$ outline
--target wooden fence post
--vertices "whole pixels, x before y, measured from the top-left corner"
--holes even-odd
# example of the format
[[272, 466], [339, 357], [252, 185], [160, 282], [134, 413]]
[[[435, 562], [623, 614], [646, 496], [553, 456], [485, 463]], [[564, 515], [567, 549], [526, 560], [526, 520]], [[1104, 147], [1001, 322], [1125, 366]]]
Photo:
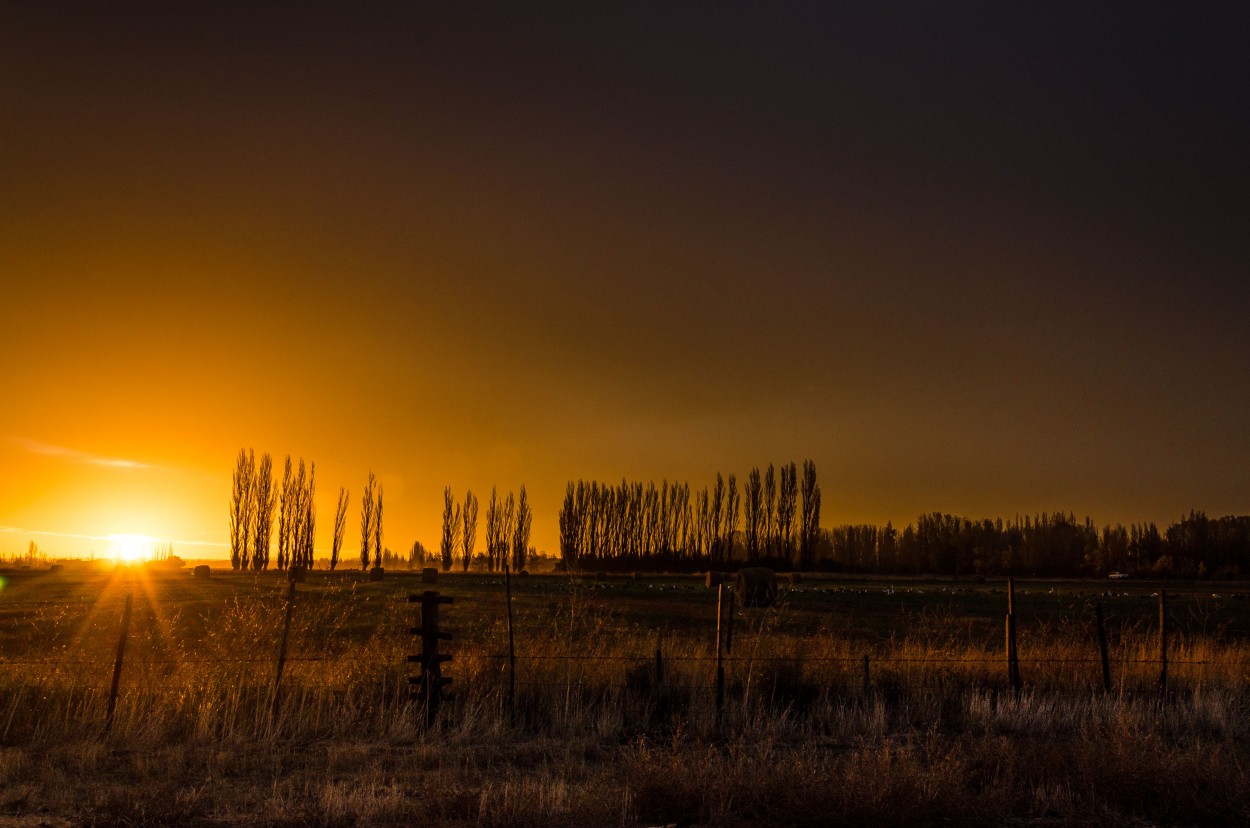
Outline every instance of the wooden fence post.
[[1166, 595], [1165, 590], [1161, 588], [1159, 592], [1159, 632], [1160, 654], [1160, 672], [1158, 682], [1160, 694], [1166, 693], [1168, 680], [1167, 620], [1166, 601]]
[[288, 586], [282, 633], [276, 668], [271, 711], [271, 718], [276, 721], [280, 705], [280, 692], [288, 647], [289, 633], [296, 591], [296, 580], [293, 576], [288, 582]]
[[421, 626], [412, 628], [411, 634], [421, 636], [423, 651], [418, 655], [408, 657], [408, 662], [420, 664], [421, 674], [417, 677], [410, 677], [409, 682], [417, 688], [416, 699], [424, 704], [427, 726], [431, 726], [435, 721], [443, 693], [443, 689], [452, 679], [441, 676], [441, 664], [451, 660], [451, 656], [438, 653], [439, 642], [452, 640], [451, 634], [439, 630], [439, 604], [454, 603], [454, 598], [447, 596], [442, 596], [436, 591], [427, 591], [419, 595], [409, 595], [409, 601], [421, 603]]
[[1100, 654], [1103, 686], [1105, 692], [1110, 692], [1112, 688], [1108, 646], [1102, 610], [1100, 602], [1095, 602], [1094, 608], [1095, 612], [1096, 628]]
[[110, 692], [108, 699], [105, 727], [105, 734], [111, 732], [119, 690], [121, 672], [124, 660], [125, 648], [132, 612], [132, 593], [128, 593], [125, 600], [123, 615], [112, 677]]
[[1019, 669], [1015, 620], [1014, 613], [1014, 579], [1009, 576], [1007, 589], [1008, 603], [1008, 609], [1006, 619], [1006, 646], [1008, 677], [1009, 683], [1017, 696], [1020, 692], [1022, 684]]
[[510, 573], [509, 566], [505, 562], [504, 567], [507, 613], [507, 621], [509, 664], [509, 683], [508, 700], [509, 716], [515, 718], [515, 655], [512, 602], [510, 587]]
[[865, 696], [869, 695], [871, 688], [870, 661], [870, 657], [868, 654], [864, 654], [862, 662], [863, 666], [863, 691]]
[[716, 643], [715, 663], [716, 667], [715, 684], [715, 695], [717, 726], [721, 725], [723, 718], [724, 696], [724, 670], [722, 656], [722, 613], [724, 594], [724, 583], [718, 585], [717, 602]]

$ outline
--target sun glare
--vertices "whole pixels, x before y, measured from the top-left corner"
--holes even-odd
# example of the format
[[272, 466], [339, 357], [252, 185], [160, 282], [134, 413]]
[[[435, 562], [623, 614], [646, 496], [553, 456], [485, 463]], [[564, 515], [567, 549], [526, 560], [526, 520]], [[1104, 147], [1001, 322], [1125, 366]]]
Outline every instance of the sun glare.
[[109, 539], [112, 546], [114, 559], [120, 563], [138, 562], [151, 557], [155, 543], [155, 539], [146, 535], [136, 534], [113, 534]]

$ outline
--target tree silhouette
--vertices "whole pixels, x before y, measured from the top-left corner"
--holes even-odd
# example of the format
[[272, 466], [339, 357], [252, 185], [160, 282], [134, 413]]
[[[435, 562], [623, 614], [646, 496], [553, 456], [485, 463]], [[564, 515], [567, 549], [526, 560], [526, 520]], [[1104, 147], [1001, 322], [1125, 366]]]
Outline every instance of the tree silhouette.
[[279, 549], [276, 563], [279, 570], [286, 569], [292, 553], [292, 529], [295, 523], [296, 494], [294, 489], [295, 483], [291, 458], [288, 454], [285, 459], [283, 479], [279, 495], [279, 515], [278, 538]]
[[[797, 467], [792, 463], [781, 465], [780, 474], [780, 485], [777, 510], [777, 545], [781, 554], [789, 563], [793, 564], [794, 556], [793, 525], [797, 510]], [[810, 564], [803, 567], [809, 568]]]
[[802, 492], [802, 515], [800, 525], [800, 560], [803, 568], [810, 569], [814, 566], [816, 545], [819, 537], [820, 502], [820, 489], [816, 479], [816, 468], [814, 462], [806, 460], [803, 467]]
[[526, 489], [523, 484], [520, 489], [515, 522], [515, 526], [512, 538], [512, 567], [518, 572], [526, 568], [527, 556], [532, 520], [532, 514], [528, 502]]
[[442, 533], [440, 545], [440, 551], [443, 571], [447, 571], [451, 569], [462, 527], [460, 505], [454, 502], [451, 487], [447, 486], [444, 491], [444, 507], [442, 519]]
[[463, 529], [461, 539], [463, 545], [462, 562], [462, 568], [466, 573], [471, 565], [477, 534], [478, 508], [478, 499], [469, 489], [466, 493], [464, 506], [462, 510]]
[[374, 567], [382, 567], [383, 549], [382, 541], [383, 537], [383, 489], [379, 483], [376, 492], [376, 500], [373, 512], [373, 541]]
[[735, 534], [737, 530], [739, 511], [739, 494], [735, 475], [731, 474], [728, 477], [728, 485], [725, 506], [724, 543], [725, 545], [724, 560], [732, 559], [733, 555]]
[[373, 517], [376, 482], [374, 474], [370, 471], [365, 489], [362, 496], [361, 519], [360, 527], [361, 531], [361, 539], [360, 558], [362, 570], [368, 570], [371, 557], [370, 552], [373, 533]]
[[777, 500], [776, 477], [774, 467], [771, 462], [764, 474], [762, 486], [763, 490], [763, 502], [761, 534], [765, 555], [771, 557], [779, 553], [778, 547], [775, 541], [775, 532], [777, 508]]
[[[298, 565], [311, 569], [314, 563], [316, 517], [315, 506], [315, 463], [310, 463], [309, 472], [305, 485], [301, 492], [301, 508], [299, 512], [300, 525], [297, 535], [299, 539], [298, 548]], [[301, 475], [303, 479], [303, 460], [301, 459], [300, 467]]]
[[760, 536], [763, 519], [761, 514], [763, 506], [763, 488], [759, 468], [753, 468], [749, 474], [745, 490], [744, 527], [744, 540], [748, 561], [754, 561], [760, 556]]
[[253, 454], [250, 449], [240, 449], [233, 478], [230, 514], [230, 552], [232, 569], [236, 571], [248, 568], [250, 561], [250, 546], [255, 505], [254, 490], [255, 467]]
[[266, 570], [269, 564], [269, 551], [277, 498], [272, 475], [272, 459], [269, 453], [264, 453], [254, 476], [254, 522], [251, 568], [256, 571]]
[[329, 567], [332, 572], [338, 564], [343, 544], [348, 506], [349, 494], [346, 488], [340, 487], [336, 511]]

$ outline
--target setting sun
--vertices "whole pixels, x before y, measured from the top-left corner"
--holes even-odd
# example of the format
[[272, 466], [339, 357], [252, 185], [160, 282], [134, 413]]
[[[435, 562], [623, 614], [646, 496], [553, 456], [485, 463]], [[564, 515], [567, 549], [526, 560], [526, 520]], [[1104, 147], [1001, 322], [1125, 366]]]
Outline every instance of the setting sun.
[[136, 562], [144, 560], [151, 556], [156, 540], [151, 537], [140, 534], [125, 533], [111, 535], [109, 539], [112, 546], [114, 560], [121, 562]]

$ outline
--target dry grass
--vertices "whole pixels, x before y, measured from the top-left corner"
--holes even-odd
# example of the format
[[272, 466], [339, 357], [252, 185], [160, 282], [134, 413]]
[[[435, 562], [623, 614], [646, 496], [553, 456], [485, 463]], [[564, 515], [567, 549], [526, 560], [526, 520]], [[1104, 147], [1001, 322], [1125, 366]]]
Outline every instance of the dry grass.
[[[1250, 821], [1250, 807], [1236, 794], [1250, 782], [1246, 644], [1201, 632], [1178, 636], [1169, 657], [1206, 664], [1173, 667], [1172, 692], [1164, 699], [1153, 690], [1157, 642], [1147, 625], [1122, 625], [1113, 631], [1116, 689], [1104, 695], [1088, 632], [1073, 622], [1032, 631], [1021, 651], [1026, 690], [1018, 699], [1003, 686], [1001, 653], [957, 617], [936, 615], [899, 633], [888, 646], [850, 631], [792, 625], [789, 605], [739, 616], [721, 719], [714, 704], [709, 639], [702, 629], [651, 629], [620, 618], [609, 604], [575, 591], [522, 617], [530, 643], [519, 666], [515, 708], [507, 709], [502, 618], [461, 608], [447, 623], [458, 630], [451, 666], [456, 694], [436, 727], [426, 730], [407, 695], [410, 612], [390, 593], [347, 582], [312, 587], [297, 608], [278, 712], [273, 715], [273, 662], [282, 607], [275, 585], [193, 596], [197, 600], [138, 602], [113, 730], [103, 733], [104, 711], [117, 629], [115, 595], [76, 605], [0, 606], [0, 631], [13, 655], [0, 673], [0, 824], [164, 825], [582, 825], [1099, 824], [1235, 824]], [[658, 642], [664, 654], [660, 677], [652, 659]], [[870, 655], [870, 684], [863, 686], [863, 654]]]

